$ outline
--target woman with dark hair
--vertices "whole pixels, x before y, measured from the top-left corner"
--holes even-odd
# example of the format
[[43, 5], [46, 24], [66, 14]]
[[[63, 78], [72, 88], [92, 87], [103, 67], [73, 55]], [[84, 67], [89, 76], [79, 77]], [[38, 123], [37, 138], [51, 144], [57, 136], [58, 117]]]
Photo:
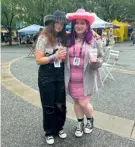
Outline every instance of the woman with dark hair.
[[45, 137], [46, 135], [46, 141], [49, 145], [54, 143], [54, 135], [59, 135], [60, 138], [66, 138], [66, 134], [63, 129], [66, 117], [66, 99], [64, 81], [64, 64], [63, 60], [65, 60], [66, 56], [66, 35], [65, 26], [67, 22], [67, 20], [65, 16], [65, 13], [60, 11], [56, 11], [51, 15], [47, 15], [45, 18], [45, 29], [41, 32], [39, 37], [38, 38], [36, 46], [36, 63], [41, 66], [39, 66], [38, 77], [38, 83], [41, 101], [42, 106], [43, 110], [43, 126], [45, 133], [46, 131]]
[[[101, 57], [101, 51], [98, 44], [94, 38], [93, 35], [90, 25], [94, 22], [95, 18], [95, 14], [87, 12], [83, 9], [78, 9], [77, 12], [73, 13], [68, 13], [66, 16], [72, 23], [71, 33], [69, 39], [69, 45], [67, 55], [67, 60], [65, 66], [65, 85], [67, 92], [73, 98], [74, 102], [74, 108], [76, 116], [78, 120], [78, 123], [75, 132], [75, 136], [80, 138], [83, 134], [83, 132], [87, 133], [91, 133], [93, 129], [93, 120], [94, 122], [93, 113], [93, 107], [89, 102], [91, 96], [94, 90], [97, 91], [100, 86], [102, 86], [102, 84], [99, 73], [98, 68], [102, 66]], [[85, 115], [87, 119], [87, 123], [84, 127], [84, 115]]]

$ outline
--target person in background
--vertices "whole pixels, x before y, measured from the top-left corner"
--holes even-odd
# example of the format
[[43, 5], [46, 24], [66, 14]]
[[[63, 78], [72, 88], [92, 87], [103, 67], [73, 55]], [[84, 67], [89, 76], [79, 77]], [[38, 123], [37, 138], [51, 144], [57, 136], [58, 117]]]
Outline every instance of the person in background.
[[109, 43], [107, 44], [112, 45], [115, 43], [113, 32], [113, 28], [110, 28], [108, 36]]
[[134, 29], [131, 35], [131, 36], [133, 39], [133, 46], [135, 43], [135, 29]]
[[26, 43], [29, 44], [30, 44], [30, 35], [26, 35]]
[[43, 126], [45, 133], [46, 138], [46, 142], [49, 144], [53, 144], [54, 142], [54, 136], [57, 135], [62, 139], [66, 138], [67, 135], [63, 129], [64, 123], [65, 125], [66, 115], [66, 99], [64, 81], [64, 61], [66, 57], [66, 48], [67, 43], [65, 26], [67, 22], [67, 20], [65, 16], [65, 13], [60, 11], [56, 11], [51, 15], [47, 15], [45, 18], [45, 28], [40, 34], [37, 41], [36, 48], [36, 63], [41, 66], [39, 66], [38, 75], [38, 84], [40, 95], [43, 112]]
[[4, 41], [7, 45], [8, 39], [8, 37], [6, 35], [4, 38]]
[[[69, 13], [66, 15], [67, 19], [71, 21], [72, 22], [71, 26], [71, 33], [69, 36], [69, 42], [67, 54], [67, 57], [65, 65], [65, 86], [67, 94], [68, 94], [73, 98], [74, 104], [74, 110], [78, 121], [77, 126], [75, 132], [75, 136], [77, 137], [81, 137], [85, 131], [85, 133], [91, 133], [93, 129], [94, 125], [93, 107], [91, 103], [89, 102], [91, 98], [91, 96], [94, 91], [98, 91], [98, 87], [102, 86], [102, 83], [98, 69], [103, 64], [100, 62], [101, 56], [102, 56], [100, 51], [101, 51], [96, 40], [93, 36], [93, 35], [92, 31], [90, 27], [93, 23], [95, 20], [96, 14], [87, 12], [83, 9], [79, 9], [74, 13]], [[85, 126], [84, 124], [84, 116], [86, 116], [87, 120], [87, 122]]]
[[102, 36], [103, 46], [105, 47], [107, 44], [108, 36], [107, 38], [107, 33], [104, 28], [102, 31]]
[[113, 30], [114, 29], [110, 28], [109, 33], [108, 37], [109, 35], [109, 38], [113, 37]]

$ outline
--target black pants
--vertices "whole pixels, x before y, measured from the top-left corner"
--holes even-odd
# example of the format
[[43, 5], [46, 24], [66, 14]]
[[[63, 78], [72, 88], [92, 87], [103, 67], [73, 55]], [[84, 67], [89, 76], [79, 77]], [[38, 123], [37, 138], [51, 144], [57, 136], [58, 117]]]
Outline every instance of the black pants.
[[[45, 71], [40, 70], [40, 72], [38, 80], [39, 91], [40, 93], [41, 102], [43, 110], [43, 125], [44, 131], [47, 133], [45, 134], [46, 136], [51, 135], [57, 135], [60, 130], [63, 129], [64, 124], [66, 119], [66, 97], [65, 92], [64, 77], [62, 72], [58, 74], [58, 72], [56, 71], [50, 71], [50, 74], [48, 72], [48, 75], [43, 73], [47, 73], [47, 67]], [[56, 77], [54, 77], [55, 74], [59, 75], [59, 78], [61, 75], [61, 80]], [[53, 79], [51, 82], [52, 77], [51, 76], [50, 77], [51, 73], [53, 73]], [[54, 69], [52, 68], [52, 70], [56, 70]], [[50, 70], [50, 66], [49, 69]]]
[[46, 136], [51, 135], [59, 134], [58, 133], [61, 129], [62, 131], [66, 118], [66, 106], [65, 93], [64, 82], [53, 82], [49, 83], [45, 86], [39, 84], [39, 87], [41, 100], [43, 111], [43, 126], [45, 133], [46, 131]]

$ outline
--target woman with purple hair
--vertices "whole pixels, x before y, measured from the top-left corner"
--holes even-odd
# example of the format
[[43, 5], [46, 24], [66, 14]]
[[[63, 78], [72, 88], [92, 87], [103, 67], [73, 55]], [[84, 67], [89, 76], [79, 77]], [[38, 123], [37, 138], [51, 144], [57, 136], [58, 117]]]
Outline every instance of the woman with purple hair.
[[[78, 9], [77, 12], [73, 13], [69, 13], [66, 15], [67, 19], [71, 21], [72, 24], [71, 33], [69, 37], [69, 45], [67, 53], [67, 60], [65, 64], [65, 85], [67, 93], [73, 98], [74, 102], [74, 108], [76, 116], [78, 120], [78, 123], [75, 132], [75, 136], [80, 138], [83, 134], [83, 132], [87, 133], [91, 133], [93, 129], [93, 124], [94, 120], [93, 115], [93, 107], [89, 102], [90, 99], [93, 92], [98, 90], [98, 88], [103, 85], [102, 84], [99, 73], [98, 68], [102, 66], [100, 61], [101, 54], [98, 43], [97, 44], [96, 39], [94, 39], [90, 25], [94, 22], [96, 15], [93, 13], [86, 12], [84, 9]], [[87, 120], [87, 122], [85, 126], [84, 125], [84, 116], [86, 116]]]

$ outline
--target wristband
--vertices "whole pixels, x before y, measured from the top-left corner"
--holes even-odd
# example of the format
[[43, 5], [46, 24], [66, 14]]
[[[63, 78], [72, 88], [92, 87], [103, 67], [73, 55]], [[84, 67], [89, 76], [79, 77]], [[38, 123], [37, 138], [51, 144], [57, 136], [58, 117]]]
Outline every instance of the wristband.
[[52, 54], [54, 55], [50, 55], [49, 58], [49, 62], [52, 63], [57, 60], [56, 54]]

